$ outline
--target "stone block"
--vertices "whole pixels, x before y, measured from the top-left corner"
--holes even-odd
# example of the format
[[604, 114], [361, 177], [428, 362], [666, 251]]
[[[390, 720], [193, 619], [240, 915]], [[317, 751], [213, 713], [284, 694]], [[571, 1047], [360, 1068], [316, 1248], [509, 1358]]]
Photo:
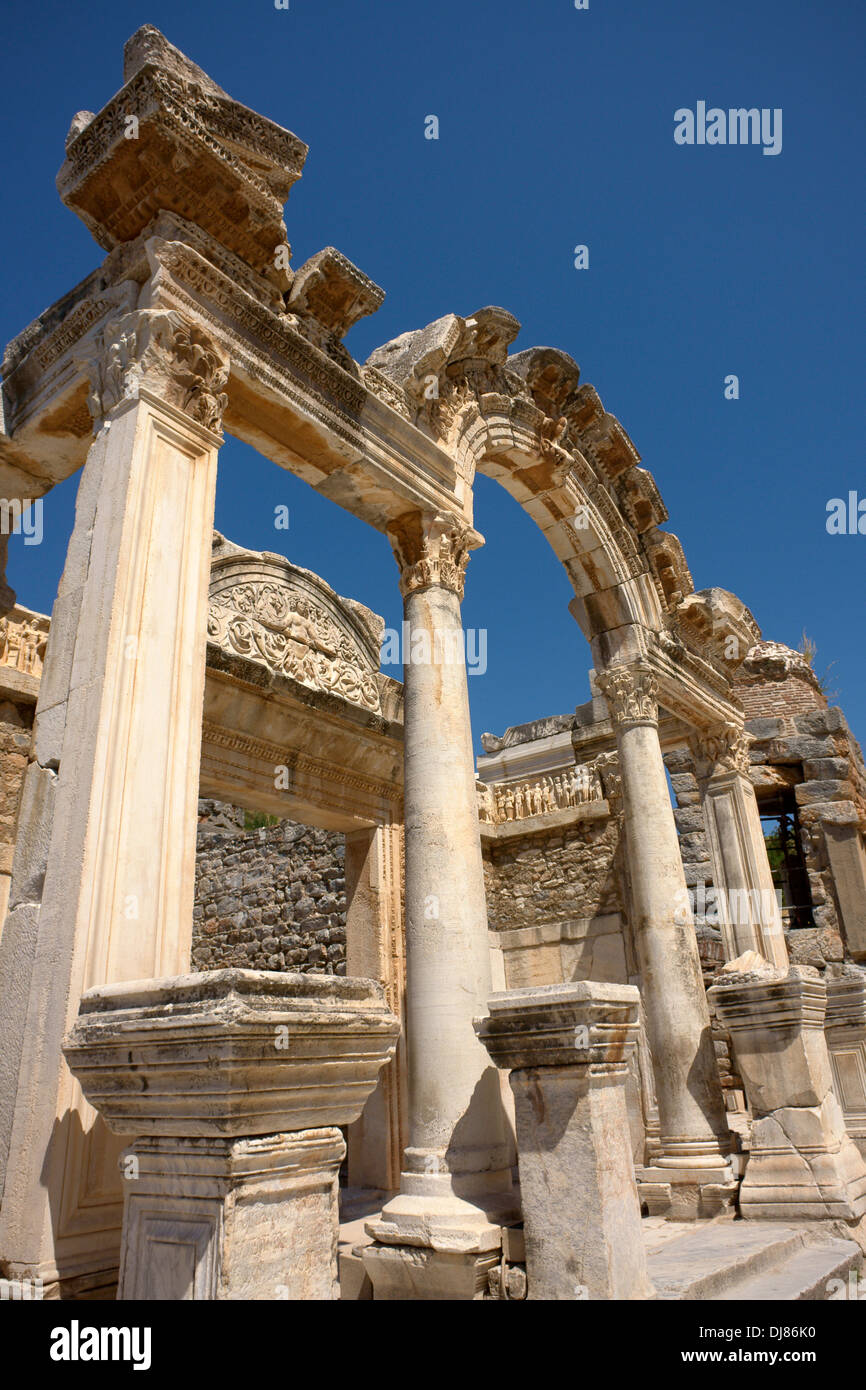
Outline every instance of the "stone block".
[[795, 796], [798, 806], [806, 806], [829, 801], [852, 801], [855, 795], [855, 789], [853, 783], [848, 780], [822, 780], [805, 782], [796, 787]]

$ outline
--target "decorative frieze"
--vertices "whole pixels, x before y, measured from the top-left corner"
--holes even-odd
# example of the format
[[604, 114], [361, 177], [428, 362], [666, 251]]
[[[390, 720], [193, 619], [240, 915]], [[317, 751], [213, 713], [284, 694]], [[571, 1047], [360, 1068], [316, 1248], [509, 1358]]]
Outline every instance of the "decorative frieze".
[[49, 618], [17, 606], [0, 621], [0, 665], [39, 678], [42, 672], [50, 624]]
[[479, 784], [479, 819], [487, 823], [500, 824], [538, 816], [603, 799], [604, 793], [596, 765], [588, 764], [558, 773], [518, 782], [492, 785]]

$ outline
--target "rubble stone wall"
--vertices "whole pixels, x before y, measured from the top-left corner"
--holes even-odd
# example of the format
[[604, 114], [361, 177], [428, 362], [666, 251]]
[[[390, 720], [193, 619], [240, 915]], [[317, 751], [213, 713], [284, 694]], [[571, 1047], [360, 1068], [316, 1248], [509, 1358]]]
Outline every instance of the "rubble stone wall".
[[346, 968], [346, 903], [344, 869], [344, 837], [341, 833], [297, 825], [289, 821], [246, 830], [244, 812], [217, 802], [200, 802], [192, 958], [192, 969], [207, 970], [230, 967], [344, 975]]
[[499, 932], [614, 913], [622, 910], [614, 860], [620, 835], [613, 819], [581, 822], [574, 826], [510, 839], [503, 845], [485, 845], [484, 860], [489, 928]]

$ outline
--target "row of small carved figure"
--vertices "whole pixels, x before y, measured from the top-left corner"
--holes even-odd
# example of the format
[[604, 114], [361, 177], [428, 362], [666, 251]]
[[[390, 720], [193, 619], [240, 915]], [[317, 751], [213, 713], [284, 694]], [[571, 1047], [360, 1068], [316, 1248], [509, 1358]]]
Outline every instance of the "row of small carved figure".
[[516, 784], [503, 784], [485, 788], [481, 793], [479, 813], [481, 819], [498, 823], [517, 820], [602, 799], [604, 794], [599, 774], [595, 768], [587, 765], [579, 765], [570, 771], [543, 777], [534, 783], [527, 781]]

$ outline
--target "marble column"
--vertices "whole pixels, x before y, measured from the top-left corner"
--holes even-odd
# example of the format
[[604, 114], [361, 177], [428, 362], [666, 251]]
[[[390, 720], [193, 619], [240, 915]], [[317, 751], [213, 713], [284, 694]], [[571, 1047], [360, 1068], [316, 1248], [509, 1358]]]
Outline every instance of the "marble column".
[[60, 1043], [85, 989], [109, 981], [137, 979], [189, 969], [208, 597], [216, 470], [227, 363], [202, 330], [171, 313], [151, 306], [120, 316], [82, 347], [97, 432], [79, 483], [75, 523], [56, 603], [37, 708], [26, 804], [31, 810], [20, 827], [7, 922], [0, 948], [0, 1182], [5, 1172], [0, 1213], [0, 1261], [16, 1276], [42, 1277], [49, 1293], [81, 1294], [112, 1287], [118, 1264], [122, 1194], [116, 1160], [120, 1147], [86, 1102], [64, 1063]]
[[731, 723], [694, 736], [690, 741], [696, 760], [696, 772], [702, 795], [703, 809], [713, 868], [713, 880], [721, 930], [727, 959], [733, 961], [751, 949], [777, 968], [787, 969], [788, 958], [779, 903], [773, 882], [754, 787], [748, 775], [750, 738], [741, 727]]
[[660, 1122], [660, 1151], [651, 1169], [644, 1169], [643, 1181], [664, 1190], [651, 1193], [657, 1207], [664, 1202], [672, 1219], [690, 1219], [720, 1210], [733, 1196], [731, 1167], [727, 1155], [730, 1143], [711, 1034], [709, 1013], [676, 829], [658, 736], [657, 685], [649, 666], [639, 663], [613, 667], [596, 675], [615, 729], [621, 781], [635, 943], [641, 975], [641, 988], [654, 1070]]
[[473, 1029], [473, 1019], [486, 1012], [491, 987], [490, 958], [460, 602], [468, 552], [481, 538], [451, 517], [412, 514], [392, 529], [391, 538], [400, 568], [404, 600], [405, 892], [407, 968], [407, 1041], [409, 1076], [409, 1144], [405, 1151], [400, 1192], [366, 1228], [378, 1243], [364, 1255], [377, 1298], [474, 1297], [500, 1244], [501, 1222], [516, 1216], [498, 1075]]

